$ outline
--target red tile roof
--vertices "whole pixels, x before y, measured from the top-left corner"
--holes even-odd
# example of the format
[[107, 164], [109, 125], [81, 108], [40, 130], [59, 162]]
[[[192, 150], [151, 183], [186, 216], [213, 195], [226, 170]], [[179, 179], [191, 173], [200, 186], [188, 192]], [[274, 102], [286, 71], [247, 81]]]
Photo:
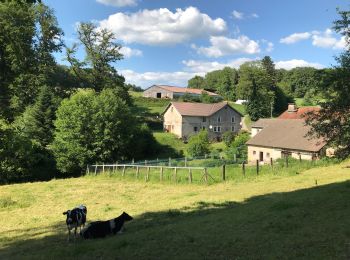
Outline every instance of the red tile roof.
[[181, 102], [171, 102], [165, 111], [169, 108], [170, 105], [173, 105], [175, 108], [181, 115], [186, 116], [209, 116], [215, 113], [220, 110], [225, 106], [229, 106], [226, 102], [216, 103], [207, 104], [203, 103], [199, 103]]
[[172, 86], [164, 85], [154, 85], [156, 86], [166, 90], [169, 91], [177, 93], [185, 93], [201, 95], [203, 93], [201, 92], [206, 92], [208, 95], [213, 96], [219, 96], [218, 94], [208, 91], [202, 89], [198, 89], [188, 88]]
[[320, 109], [320, 107], [299, 107], [301, 108], [296, 108], [295, 111], [289, 111], [287, 110], [281, 114], [278, 118], [279, 119], [303, 119], [307, 112], [318, 112]]

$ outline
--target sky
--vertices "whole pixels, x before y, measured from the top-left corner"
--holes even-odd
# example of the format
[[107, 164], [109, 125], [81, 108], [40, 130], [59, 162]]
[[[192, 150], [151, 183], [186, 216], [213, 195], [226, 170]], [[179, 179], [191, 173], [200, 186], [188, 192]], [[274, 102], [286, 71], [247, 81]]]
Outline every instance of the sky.
[[[99, 27], [108, 29], [115, 33], [118, 42], [121, 46], [124, 59], [113, 64], [119, 73], [125, 77], [127, 82], [146, 88], [154, 84], [163, 84], [187, 87], [187, 81], [196, 75], [203, 76], [208, 72], [228, 66], [238, 68], [242, 63], [261, 59], [267, 55], [271, 57], [277, 68], [291, 69], [296, 67], [307, 66], [318, 68], [330, 67], [336, 65], [335, 57], [345, 48], [345, 39], [332, 30], [333, 22], [340, 17], [335, 9], [348, 10], [350, 5], [349, 0], [201, 0], [57, 0], [43, 0], [47, 5], [54, 9], [59, 25], [65, 33], [64, 40], [66, 45], [70, 46], [77, 41], [76, 27], [79, 22], [93, 22]], [[58, 63], [65, 64], [64, 52], [55, 54]], [[84, 58], [82, 47], [77, 57]]]

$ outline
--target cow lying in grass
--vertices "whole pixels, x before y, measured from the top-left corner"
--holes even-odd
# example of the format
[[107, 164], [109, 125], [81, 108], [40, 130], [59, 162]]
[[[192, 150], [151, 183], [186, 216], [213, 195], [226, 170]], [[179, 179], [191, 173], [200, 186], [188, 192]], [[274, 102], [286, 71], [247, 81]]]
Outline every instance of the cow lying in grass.
[[63, 215], [67, 215], [66, 222], [68, 230], [68, 241], [70, 241], [71, 231], [73, 228], [74, 230], [74, 239], [76, 239], [77, 229], [79, 227], [81, 232], [81, 226], [83, 226], [84, 227], [86, 222], [87, 210], [86, 206], [82, 205], [79, 206], [71, 210], [66, 210], [68, 211], [63, 212]]
[[133, 219], [131, 216], [124, 212], [118, 217], [110, 220], [104, 221], [96, 221], [91, 223], [79, 233], [84, 239], [97, 238], [102, 238], [107, 236], [108, 235], [114, 235], [121, 231], [122, 228], [124, 224], [124, 222], [129, 221]]

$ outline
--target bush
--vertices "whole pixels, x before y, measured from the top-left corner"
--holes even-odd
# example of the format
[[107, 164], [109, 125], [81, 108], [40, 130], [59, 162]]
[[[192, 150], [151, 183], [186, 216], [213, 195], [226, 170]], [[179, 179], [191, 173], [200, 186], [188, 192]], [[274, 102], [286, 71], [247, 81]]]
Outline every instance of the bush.
[[244, 131], [242, 131], [235, 137], [230, 146], [227, 150], [226, 152], [227, 156], [229, 159], [233, 159], [234, 158], [234, 154], [236, 154], [236, 158], [240, 158], [244, 160], [248, 159], [247, 158], [247, 147], [245, 143], [250, 139], [250, 135], [248, 132]]
[[209, 144], [208, 133], [206, 130], [201, 130], [199, 133], [190, 137], [188, 144], [187, 152], [189, 156], [195, 157], [198, 156], [202, 156], [209, 153], [210, 152], [209, 148]]

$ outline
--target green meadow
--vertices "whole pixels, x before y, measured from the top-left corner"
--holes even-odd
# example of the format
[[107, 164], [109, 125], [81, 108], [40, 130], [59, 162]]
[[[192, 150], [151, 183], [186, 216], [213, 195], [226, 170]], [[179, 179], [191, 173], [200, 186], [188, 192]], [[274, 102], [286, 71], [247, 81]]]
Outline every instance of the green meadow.
[[[238, 179], [232, 178], [225, 182], [213, 182], [208, 185], [200, 182], [190, 184], [184, 180], [180, 182], [151, 180], [146, 182], [141, 174], [139, 180], [131, 176], [131, 172], [122, 178], [119, 171], [115, 174], [106, 173], [95, 176], [86, 176], [78, 178], [60, 179], [43, 182], [8, 185], [0, 187], [0, 259], [138, 259], [310, 259], [348, 259], [350, 255], [350, 176], [349, 161], [340, 164], [316, 167], [311, 169], [301, 168], [299, 172], [293, 170], [284, 172], [282, 168], [277, 172], [262, 172], [260, 176], [249, 172], [249, 177]], [[88, 221], [111, 219], [126, 211], [135, 218], [126, 225], [126, 231], [122, 234], [99, 240], [67, 242], [67, 232], [62, 212], [82, 203], [88, 207]], [[227, 174], [233, 176], [234, 172], [228, 169]], [[208, 172], [215, 175], [213, 171]]]

